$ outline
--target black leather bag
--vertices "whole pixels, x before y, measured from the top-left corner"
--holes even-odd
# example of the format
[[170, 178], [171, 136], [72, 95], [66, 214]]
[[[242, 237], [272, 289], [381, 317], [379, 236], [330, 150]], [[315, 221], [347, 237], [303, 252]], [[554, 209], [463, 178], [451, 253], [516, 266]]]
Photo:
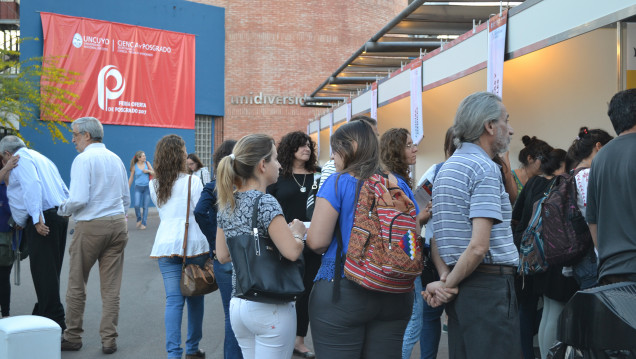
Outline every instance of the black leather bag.
[[313, 214], [315, 206], [316, 197], [320, 184], [321, 176], [321, 172], [317, 172], [313, 174], [314, 180], [312, 185], [308, 194], [306, 206], [306, 217], [308, 221], [311, 221]]
[[[227, 243], [236, 276], [236, 297], [258, 302], [279, 303], [294, 301], [304, 292], [303, 278], [304, 266], [304, 260], [302, 255], [294, 262], [290, 261], [282, 256], [268, 235], [262, 236], [258, 234], [257, 216], [262, 194], [255, 199], [252, 220], [252, 233], [227, 238]], [[265, 228], [264, 233], [268, 233]]]

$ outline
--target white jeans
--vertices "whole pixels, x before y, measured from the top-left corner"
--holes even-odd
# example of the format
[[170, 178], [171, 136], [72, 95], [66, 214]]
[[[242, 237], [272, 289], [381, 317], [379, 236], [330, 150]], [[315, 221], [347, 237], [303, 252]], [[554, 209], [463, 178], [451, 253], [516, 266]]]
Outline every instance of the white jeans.
[[233, 297], [230, 302], [230, 319], [232, 328], [245, 359], [269, 359], [290, 358], [293, 353], [294, 344], [296, 333], [296, 317], [295, 302], [276, 304], [261, 303]]

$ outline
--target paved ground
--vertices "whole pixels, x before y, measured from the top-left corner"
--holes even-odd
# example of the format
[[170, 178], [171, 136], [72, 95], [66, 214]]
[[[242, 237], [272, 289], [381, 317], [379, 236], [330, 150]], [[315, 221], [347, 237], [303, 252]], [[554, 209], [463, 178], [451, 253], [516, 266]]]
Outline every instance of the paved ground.
[[[148, 228], [142, 231], [135, 228], [134, 213], [129, 212], [129, 240], [125, 255], [124, 275], [121, 292], [121, 307], [119, 325], [118, 351], [108, 358], [165, 358], [165, 347], [164, 314], [165, 296], [162, 279], [156, 261], [148, 258], [159, 222], [157, 212], [152, 207], [148, 220]], [[96, 265], [91, 272], [87, 288], [87, 299], [84, 326], [83, 348], [77, 352], [62, 352], [62, 359], [88, 359], [105, 357], [101, 350], [101, 343], [98, 331], [101, 314], [101, 300], [99, 290], [99, 275]], [[204, 337], [200, 346], [207, 354], [208, 359], [221, 359], [224, 333], [223, 326], [224, 317], [219, 291], [205, 296]], [[22, 262], [21, 285], [12, 287], [11, 315], [30, 314], [35, 300], [35, 296], [27, 259]], [[61, 296], [64, 304], [68, 278], [68, 264], [65, 260], [61, 277]], [[438, 358], [447, 358], [447, 336], [443, 333]], [[419, 358], [419, 347], [416, 345], [411, 358]], [[306, 340], [311, 349], [311, 332]], [[70, 221], [69, 232], [74, 227], [74, 223]], [[67, 241], [67, 251], [71, 236]], [[186, 318], [184, 317], [184, 336]]]

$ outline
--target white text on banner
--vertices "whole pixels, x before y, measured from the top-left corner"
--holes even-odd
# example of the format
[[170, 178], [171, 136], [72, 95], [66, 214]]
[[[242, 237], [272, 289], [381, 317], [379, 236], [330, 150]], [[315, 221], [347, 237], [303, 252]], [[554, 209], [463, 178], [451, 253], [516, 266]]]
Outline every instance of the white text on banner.
[[411, 135], [413, 143], [418, 144], [424, 136], [423, 131], [422, 98], [422, 60], [419, 59], [410, 64], [410, 79], [411, 86], [410, 90], [411, 110]]
[[371, 96], [371, 118], [377, 120], [378, 92], [378, 84], [379, 83], [375, 82], [372, 84], [371, 91], [372, 91]]
[[506, 37], [507, 19], [508, 13], [507, 9], [499, 15], [494, 16], [489, 19], [488, 50], [487, 75], [487, 91], [502, 97], [503, 71]]

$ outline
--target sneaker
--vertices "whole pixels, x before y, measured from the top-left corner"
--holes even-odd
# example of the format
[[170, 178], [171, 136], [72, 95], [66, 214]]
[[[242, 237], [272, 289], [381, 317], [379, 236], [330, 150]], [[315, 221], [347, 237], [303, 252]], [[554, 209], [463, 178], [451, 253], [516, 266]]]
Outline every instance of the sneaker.
[[447, 334], [448, 332], [448, 327], [446, 323], [445, 322], [442, 326], [442, 333], [443, 333]]
[[82, 342], [74, 343], [69, 341], [65, 339], [62, 339], [61, 344], [61, 350], [64, 351], [77, 351], [81, 349], [82, 347]]
[[140, 227], [142, 224], [141, 220], [140, 222], [139, 220], [136, 224], [136, 227], [139, 228], [140, 228]]
[[141, 224], [141, 226], [139, 227], [141, 230], [145, 230], [147, 227], [145, 225]]
[[206, 353], [199, 349], [197, 352], [190, 354], [186, 354], [186, 359], [205, 359], [206, 355], [204, 354]]

